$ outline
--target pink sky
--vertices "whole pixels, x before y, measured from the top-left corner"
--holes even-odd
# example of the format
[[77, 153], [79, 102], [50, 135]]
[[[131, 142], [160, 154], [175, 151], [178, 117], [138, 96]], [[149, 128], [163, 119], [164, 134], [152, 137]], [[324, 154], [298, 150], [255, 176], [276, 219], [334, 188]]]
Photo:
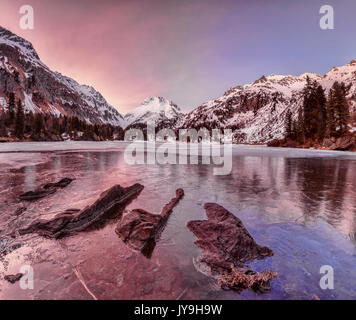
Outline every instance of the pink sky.
[[[160, 95], [172, 100], [185, 111], [192, 109], [209, 100], [217, 98], [233, 86], [247, 83], [269, 74], [291, 74], [298, 75], [305, 72], [326, 73], [335, 65], [343, 65], [355, 58], [356, 42], [352, 41], [356, 27], [354, 16], [356, 5], [354, 0], [329, 0], [328, 4], [333, 5], [335, 12], [335, 30], [324, 31], [319, 26], [321, 0], [307, 0], [293, 1], [277, 0], [271, 1], [259, 0], [61, 0], [1, 0], [0, 25], [32, 42], [42, 61], [50, 68], [74, 79], [83, 84], [93, 85], [114, 106], [123, 114], [137, 106], [148, 96]], [[19, 8], [25, 4], [33, 5], [35, 15], [35, 29], [24, 31], [19, 28]]]
[[[187, 86], [187, 82], [195, 84], [197, 67], [209, 53], [206, 41], [207, 34], [199, 40], [193, 34], [189, 34], [190, 29], [193, 33], [198, 31], [201, 20], [207, 21], [212, 20], [209, 14], [202, 14], [194, 19], [184, 20], [199, 11], [199, 6], [192, 3], [186, 6], [184, 1], [176, 1], [174, 6], [167, 6], [161, 1], [80, 1], [50, 1], [30, 0], [25, 2], [14, 0], [1, 0], [1, 25], [28, 40], [33, 44], [43, 62], [51, 69], [73, 78], [82, 84], [92, 85], [113, 105], [123, 113], [138, 105], [147, 97], [153, 95], [165, 95], [171, 91], [178, 92]], [[19, 7], [24, 4], [33, 5], [35, 16], [35, 30], [21, 30], [19, 26]], [[214, 22], [205, 22], [204, 27], [208, 33], [208, 26]], [[201, 53], [198, 55], [190, 55], [191, 50]], [[165, 96], [179, 103], [172, 96]]]

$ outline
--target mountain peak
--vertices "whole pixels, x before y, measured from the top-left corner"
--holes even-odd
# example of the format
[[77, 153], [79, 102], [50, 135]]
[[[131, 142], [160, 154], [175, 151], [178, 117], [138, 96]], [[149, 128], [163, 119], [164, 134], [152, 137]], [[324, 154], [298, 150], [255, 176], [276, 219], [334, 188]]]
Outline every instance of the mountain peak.
[[128, 125], [136, 124], [139, 123], [156, 122], [156, 123], [168, 120], [175, 120], [183, 115], [180, 108], [174, 103], [166, 98], [161, 96], [150, 96], [144, 100], [142, 104], [130, 112], [125, 115], [125, 119]]
[[31, 42], [28, 41], [23, 38], [20, 37], [8, 30], [0, 26], [0, 45], [6, 45], [16, 49], [19, 50], [19, 53], [28, 58], [33, 58], [37, 60], [41, 60], [40, 59]]
[[180, 110], [178, 106], [171, 101], [164, 97], [160, 96], [150, 96], [145, 99], [141, 105], [142, 106], [146, 105], [150, 105], [151, 108], [158, 107], [163, 107], [167, 105], [172, 106], [173, 106], [179, 110]]
[[267, 77], [266, 79], [265, 75], [262, 75], [259, 79], [254, 82], [254, 84], [261, 83], [263, 83], [267, 81]]

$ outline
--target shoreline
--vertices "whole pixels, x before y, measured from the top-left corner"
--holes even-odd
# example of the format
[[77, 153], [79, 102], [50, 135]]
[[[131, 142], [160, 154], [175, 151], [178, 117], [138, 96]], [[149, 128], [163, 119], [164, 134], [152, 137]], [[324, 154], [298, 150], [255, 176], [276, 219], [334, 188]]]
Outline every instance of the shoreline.
[[[14, 153], [47, 152], [62, 152], [69, 151], [73, 152], [90, 151], [120, 151], [133, 142], [116, 140], [118, 141], [74, 141], [22, 142], [11, 142], [0, 144], [0, 154]], [[264, 152], [270, 153], [274, 153], [277, 151], [278, 155], [290, 158], [296, 157], [317, 156], [318, 154], [334, 156], [349, 156], [356, 159], [356, 151], [348, 151], [308, 148], [294, 148], [269, 146], [265, 144], [242, 144], [232, 143], [233, 155], [238, 155], [238, 150], [251, 150], [252, 156], [256, 156], [260, 155], [256, 151], [263, 149]], [[223, 147], [223, 144], [204, 144], [203, 147]], [[192, 147], [190, 143], [180, 143], [187, 146], [188, 150]], [[168, 142], [156, 142], [156, 146]], [[194, 144], [199, 148], [200, 144]], [[179, 144], [172, 144], [172, 146], [176, 146]], [[179, 149], [175, 151], [179, 154]]]

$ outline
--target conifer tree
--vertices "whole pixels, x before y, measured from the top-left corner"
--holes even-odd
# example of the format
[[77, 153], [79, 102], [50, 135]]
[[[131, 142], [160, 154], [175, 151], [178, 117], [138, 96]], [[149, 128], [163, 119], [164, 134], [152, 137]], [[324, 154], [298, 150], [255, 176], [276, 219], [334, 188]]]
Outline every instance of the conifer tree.
[[292, 123], [292, 128], [291, 137], [293, 140], [297, 140], [298, 130], [298, 122], [295, 120], [293, 120]]
[[289, 108], [286, 114], [285, 123], [285, 134], [286, 138], [292, 138], [292, 114]]
[[100, 135], [99, 128], [99, 127], [96, 123], [94, 126], [94, 132], [98, 137]]
[[5, 122], [6, 115], [5, 113], [1, 113], [0, 111], [0, 137], [4, 137], [7, 136], [6, 121]]
[[52, 131], [56, 134], [59, 134], [60, 129], [59, 120], [57, 117], [53, 117], [52, 127]]
[[316, 138], [320, 139], [324, 138], [326, 129], [326, 121], [327, 117], [326, 106], [326, 100], [324, 90], [321, 85], [318, 84], [317, 81], [311, 81], [309, 77], [307, 77], [307, 82], [305, 87], [303, 90], [303, 105], [304, 127], [305, 138], [317, 139]]
[[25, 127], [24, 131], [25, 133], [29, 133], [29, 132], [33, 131], [34, 123], [34, 116], [32, 112], [30, 112], [25, 114]]
[[344, 134], [348, 131], [348, 126], [350, 118], [349, 107], [346, 97], [349, 87], [346, 87], [344, 83], [335, 82], [330, 90], [328, 98], [326, 110], [327, 110], [327, 131], [329, 136], [340, 136]]
[[62, 134], [66, 132], [67, 124], [67, 118], [68, 117], [64, 116], [60, 118], [60, 134]]
[[12, 92], [9, 93], [8, 111], [9, 116], [7, 125], [9, 126], [13, 125], [15, 118], [15, 94]]
[[315, 83], [311, 81], [311, 80], [308, 76], [306, 80], [306, 85], [303, 90], [303, 105], [304, 123], [305, 133], [306, 137], [310, 137], [313, 133], [313, 130], [315, 118], [315, 111], [314, 113], [315, 102], [314, 97], [315, 99], [314, 92], [316, 88], [315, 87]]
[[315, 101], [316, 102], [318, 118], [317, 117], [318, 122], [316, 124], [317, 129], [317, 133], [319, 140], [325, 139], [324, 138], [326, 134], [327, 118], [326, 102], [327, 102], [325, 95], [325, 92], [321, 85], [318, 85], [318, 86], [315, 93], [316, 96]]
[[296, 138], [299, 143], [305, 143], [305, 129], [304, 124], [305, 122], [303, 112], [303, 108], [300, 108], [298, 114], [298, 119], [296, 123]]
[[335, 97], [334, 90], [330, 88], [329, 93], [326, 107], [327, 113], [327, 130], [326, 136], [331, 137], [336, 136], [336, 116], [335, 105], [336, 105], [335, 101]]
[[346, 87], [343, 83], [337, 85], [336, 88], [335, 93], [336, 111], [336, 115], [337, 123], [336, 123], [338, 131], [338, 135], [342, 135], [346, 133], [348, 130], [348, 125], [350, 116], [349, 112], [349, 108], [346, 97], [347, 92]]
[[15, 122], [15, 133], [17, 137], [17, 138], [22, 139], [24, 135], [24, 125], [25, 117], [23, 108], [21, 100], [18, 100], [17, 107], [16, 117]]
[[40, 134], [42, 133], [43, 127], [43, 123], [42, 114], [40, 113], [36, 113], [34, 119], [34, 130], [35, 134], [41, 135]]

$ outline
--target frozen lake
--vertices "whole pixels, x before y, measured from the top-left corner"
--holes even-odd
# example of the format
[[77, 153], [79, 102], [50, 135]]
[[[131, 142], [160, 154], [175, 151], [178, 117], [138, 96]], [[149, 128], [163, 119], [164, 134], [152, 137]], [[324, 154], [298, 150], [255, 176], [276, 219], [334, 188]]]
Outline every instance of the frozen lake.
[[[212, 165], [197, 164], [175, 165], [128, 165], [124, 160], [123, 151], [128, 144], [123, 142], [76, 142], [52, 143], [18, 143], [0, 144], [0, 249], [15, 244], [22, 246], [0, 259], [0, 299], [92, 299], [75, 274], [78, 269], [89, 289], [100, 299], [230, 299], [356, 299], [356, 259], [355, 252], [356, 238], [356, 153], [243, 146], [233, 146], [232, 173], [225, 176], [214, 176]], [[156, 214], [172, 198], [177, 188], [184, 188], [185, 196], [175, 209], [150, 260], [128, 248], [114, 232], [118, 221], [113, 219], [101, 228], [59, 240], [48, 240], [36, 235], [10, 237], [11, 233], [39, 218], [48, 219], [69, 208], [82, 208], [94, 202], [101, 193], [115, 184], [127, 186], [140, 182], [145, 188], [138, 198], [129, 205], [126, 209], [141, 208]], [[249, 263], [256, 270], [269, 268], [278, 272], [280, 276], [272, 281], [272, 290], [264, 295], [246, 291], [240, 294], [219, 289], [214, 281], [196, 270], [192, 260], [199, 258], [200, 250], [194, 245], [195, 237], [186, 227], [187, 221], [206, 218], [203, 206], [207, 202], [216, 202], [238, 216], [259, 244], [268, 246], [276, 253], [273, 257]], [[35, 189], [44, 183], [56, 181], [64, 177], [72, 177], [77, 179], [66, 188], [42, 200], [27, 204], [19, 202], [18, 197], [21, 193]], [[16, 274], [24, 263], [34, 268], [35, 286], [33, 290], [22, 290], [17, 283], [12, 285], [2, 280], [4, 274]], [[320, 269], [322, 265], [331, 265], [335, 271], [335, 290], [322, 290], [319, 285]], [[25, 205], [27, 210], [20, 213], [16, 210]]]

